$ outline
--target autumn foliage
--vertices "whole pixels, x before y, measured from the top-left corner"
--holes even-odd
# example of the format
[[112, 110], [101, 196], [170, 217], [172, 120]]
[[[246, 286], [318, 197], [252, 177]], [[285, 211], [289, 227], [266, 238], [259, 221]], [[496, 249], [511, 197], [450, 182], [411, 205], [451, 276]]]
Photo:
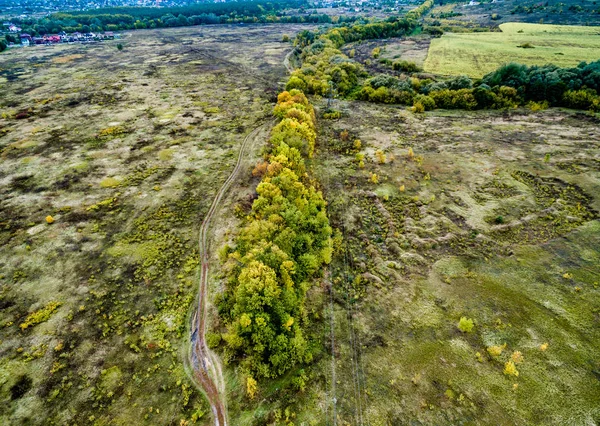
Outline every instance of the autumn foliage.
[[280, 93], [274, 113], [281, 120], [272, 131], [266, 162], [259, 167], [262, 178], [256, 189], [258, 195], [237, 237], [235, 247], [228, 251], [224, 267], [228, 277], [227, 289], [219, 304], [220, 313], [228, 330], [223, 336], [225, 343], [225, 357], [227, 361], [239, 361], [244, 369], [254, 378], [275, 377], [282, 374], [297, 364], [311, 361], [312, 355], [304, 334], [308, 323], [305, 300], [314, 278], [320, 274], [323, 266], [331, 261], [332, 252], [331, 229], [326, 211], [326, 202], [308, 178], [303, 157], [313, 156], [316, 137], [313, 108], [301, 91], [293, 90]]

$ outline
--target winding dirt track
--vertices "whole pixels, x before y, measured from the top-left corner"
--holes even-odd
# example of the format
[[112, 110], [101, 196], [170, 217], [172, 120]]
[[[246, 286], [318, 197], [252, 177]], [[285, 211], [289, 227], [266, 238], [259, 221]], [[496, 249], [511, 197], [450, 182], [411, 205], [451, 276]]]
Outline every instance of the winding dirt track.
[[212, 219], [220, 204], [223, 197], [241, 168], [246, 147], [250, 141], [254, 140], [256, 136], [266, 124], [261, 124], [246, 136], [240, 148], [235, 168], [219, 190], [201, 226], [199, 244], [200, 255], [202, 260], [199, 287], [198, 306], [194, 322], [196, 326], [192, 333], [191, 340], [192, 345], [191, 358], [191, 365], [195, 377], [207, 396], [215, 421], [215, 426], [227, 426], [228, 424], [225, 400], [225, 389], [220, 360], [208, 347], [205, 339], [207, 311], [206, 307], [208, 274], [209, 268], [209, 230]]

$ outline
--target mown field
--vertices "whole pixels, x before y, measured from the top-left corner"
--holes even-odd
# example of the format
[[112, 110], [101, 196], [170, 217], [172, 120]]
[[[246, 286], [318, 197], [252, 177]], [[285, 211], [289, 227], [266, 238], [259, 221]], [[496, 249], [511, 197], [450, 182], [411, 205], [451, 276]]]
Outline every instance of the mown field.
[[432, 40], [424, 67], [425, 71], [443, 75], [456, 75], [465, 74], [471, 77], [480, 77], [506, 63], [515, 62], [530, 65], [544, 65], [550, 63], [563, 67], [574, 66], [583, 61], [591, 62], [600, 59], [600, 30], [596, 27], [549, 25], [518, 23], [505, 23], [500, 25], [501, 32], [471, 33], [446, 33], [440, 38]]
[[[0, 425], [90, 424], [165, 424], [210, 423], [209, 408], [184, 371], [183, 360], [189, 345], [188, 322], [197, 290], [198, 230], [213, 197], [233, 167], [241, 141], [249, 132], [270, 118], [278, 83], [285, 78], [284, 57], [291, 45], [280, 41], [284, 33], [294, 34], [300, 26], [227, 26], [132, 32], [124, 37], [122, 52], [115, 42], [92, 45], [65, 45], [14, 50], [0, 55], [0, 380]], [[256, 156], [261, 146], [249, 150]]]

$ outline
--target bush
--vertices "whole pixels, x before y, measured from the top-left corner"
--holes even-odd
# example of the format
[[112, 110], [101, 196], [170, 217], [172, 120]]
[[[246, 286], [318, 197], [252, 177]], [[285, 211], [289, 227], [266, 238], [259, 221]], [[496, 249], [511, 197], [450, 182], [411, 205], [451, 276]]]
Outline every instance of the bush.
[[590, 110], [596, 112], [600, 111], [600, 96], [596, 95], [594, 91], [590, 90], [579, 90], [575, 91], [571, 90], [564, 93], [562, 100], [563, 105], [568, 107], [577, 109]]
[[286, 85], [286, 91], [290, 91], [295, 89], [299, 90], [304, 91], [307, 89], [307, 85], [305, 81], [299, 77], [294, 75], [292, 76], [291, 76]]
[[426, 110], [425, 109], [422, 103], [418, 102], [416, 102], [411, 109], [413, 113], [422, 113]]
[[400, 61], [395, 61], [392, 65], [393, 70], [406, 72], [409, 73], [421, 72], [422, 70], [420, 67], [413, 62], [411, 62], [403, 60], [398, 60]]
[[503, 372], [506, 375], [511, 375], [517, 377], [519, 376], [519, 373], [513, 361], [507, 361], [505, 364]]
[[464, 333], [471, 333], [474, 327], [474, 323], [473, 320], [466, 317], [461, 317], [457, 326], [460, 331]]
[[425, 95], [416, 95], [414, 98], [414, 103], [419, 103], [423, 106], [425, 111], [430, 111], [435, 109], [436, 105], [434, 99], [429, 96]]
[[449, 89], [454, 90], [467, 89], [471, 89], [473, 86], [472, 80], [467, 76], [466, 75], [462, 75], [447, 81], [446, 83]]
[[20, 324], [21, 331], [30, 327], [46, 321], [47, 321], [54, 312], [61, 306], [61, 302], [51, 302], [43, 308], [28, 315], [24, 322]]
[[527, 106], [531, 111], [535, 112], [547, 109], [549, 105], [548, 101], [537, 102], [531, 101], [527, 104]]
[[221, 342], [222, 339], [220, 334], [218, 333], [207, 333], [206, 336], [206, 341], [209, 348], [213, 349], [217, 347], [218, 347]]
[[453, 90], [446, 89], [442, 90], [429, 92], [429, 96], [434, 100], [435, 104], [438, 108], [449, 109], [462, 109], [471, 110], [477, 108], [477, 102], [473, 94], [473, 89], [467, 89]]
[[497, 357], [501, 355], [506, 346], [506, 344], [501, 345], [493, 346], [487, 348], [488, 353], [492, 356], [495, 357]]
[[341, 114], [342, 115], [340, 111], [333, 110], [329, 110], [325, 112], [324, 111], [323, 118], [326, 119], [337, 119], [341, 118]]

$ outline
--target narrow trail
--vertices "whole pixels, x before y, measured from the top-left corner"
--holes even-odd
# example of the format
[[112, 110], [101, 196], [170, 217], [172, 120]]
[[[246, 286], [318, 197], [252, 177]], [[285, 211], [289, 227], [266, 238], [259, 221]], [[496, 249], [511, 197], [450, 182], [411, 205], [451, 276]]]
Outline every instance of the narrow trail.
[[[215, 426], [228, 426], [225, 385], [220, 360], [216, 354], [208, 348], [205, 337], [206, 331], [208, 274], [210, 261], [209, 250], [209, 234], [211, 222], [220, 205], [222, 199], [241, 168], [246, 148], [249, 142], [253, 140], [264, 126], [272, 124], [272, 120], [258, 126], [245, 137], [240, 148], [236, 164], [233, 170], [216, 195], [205, 217], [200, 230], [199, 249], [201, 260], [201, 271], [198, 294], [198, 306], [194, 317], [191, 336], [191, 344], [192, 348], [189, 362], [195, 379], [204, 392], [209, 402], [214, 419]], [[283, 63], [289, 74], [293, 71], [289, 59], [296, 49], [295, 48], [286, 55]]]
[[295, 69], [291, 66], [290, 61], [290, 57], [297, 52], [297, 48], [293, 48], [290, 52], [287, 53], [284, 59], [283, 64], [290, 75], [294, 70]]
[[195, 328], [192, 329], [191, 341], [192, 347], [190, 364], [195, 378], [205, 393], [210, 404], [216, 426], [228, 426], [227, 411], [225, 397], [225, 385], [220, 361], [217, 355], [208, 348], [205, 340], [207, 309], [207, 285], [210, 260], [209, 253], [209, 237], [211, 221], [229, 187], [236, 177], [243, 163], [243, 159], [246, 148], [250, 141], [254, 140], [262, 128], [271, 122], [258, 126], [245, 137], [239, 151], [235, 167], [228, 178], [221, 187], [215, 197], [208, 212], [205, 217], [200, 230], [199, 249], [201, 260], [201, 272], [199, 286], [198, 305], [194, 320]]

